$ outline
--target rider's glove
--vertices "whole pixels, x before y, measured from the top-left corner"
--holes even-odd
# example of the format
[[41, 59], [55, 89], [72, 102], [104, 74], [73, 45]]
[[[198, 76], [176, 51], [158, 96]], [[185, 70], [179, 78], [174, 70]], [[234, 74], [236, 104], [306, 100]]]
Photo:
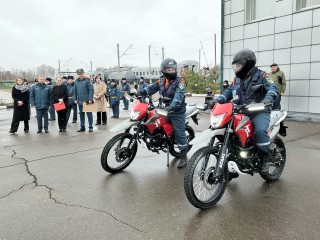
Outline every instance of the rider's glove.
[[272, 105], [272, 100], [271, 100], [267, 98], [264, 99], [260, 102], [263, 103], [266, 105]]
[[167, 106], [163, 109], [165, 110], [169, 113], [173, 112], [173, 107], [171, 106]]
[[145, 89], [141, 89], [137, 91], [137, 94], [142, 96], [146, 96], [147, 94], [147, 90]]
[[208, 108], [213, 108], [214, 106], [218, 101], [215, 99], [211, 100], [210, 100], [207, 105]]

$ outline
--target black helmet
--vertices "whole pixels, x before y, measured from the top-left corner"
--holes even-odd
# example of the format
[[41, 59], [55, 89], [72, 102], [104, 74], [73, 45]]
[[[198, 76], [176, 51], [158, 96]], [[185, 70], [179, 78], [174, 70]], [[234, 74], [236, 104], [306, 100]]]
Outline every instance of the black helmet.
[[236, 76], [240, 78], [242, 78], [246, 77], [249, 71], [255, 66], [256, 62], [256, 57], [254, 53], [250, 50], [248, 49], [244, 49], [239, 51], [233, 56], [232, 66]]
[[[170, 58], [166, 58], [168, 59], [163, 60], [161, 64], [161, 71], [166, 78], [169, 79], [174, 79], [177, 75], [177, 63], [174, 59]], [[170, 67], [174, 68], [174, 71], [172, 72], [167, 72], [167, 68], [171, 68]]]

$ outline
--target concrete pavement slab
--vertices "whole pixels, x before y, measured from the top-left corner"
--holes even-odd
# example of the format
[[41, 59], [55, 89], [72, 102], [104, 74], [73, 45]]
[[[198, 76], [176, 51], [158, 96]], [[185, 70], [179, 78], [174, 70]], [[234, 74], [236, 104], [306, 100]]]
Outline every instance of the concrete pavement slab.
[[[185, 195], [183, 186], [184, 170], [177, 169], [177, 160], [170, 156], [170, 167], [166, 168], [166, 154], [151, 153], [140, 146], [136, 158], [126, 170], [118, 174], [113, 175], [105, 172], [100, 166], [100, 155], [105, 144], [114, 135], [107, 131], [121, 120], [108, 119], [108, 126], [94, 127], [94, 133], [77, 133], [78, 124], [70, 124], [66, 133], [58, 133], [57, 122], [50, 122], [49, 134], [35, 134], [35, 118], [30, 119], [31, 132], [27, 134], [20, 132], [13, 136], [8, 134], [12, 111], [0, 116], [0, 141], [1, 145], [0, 174], [1, 183], [0, 194], [0, 238], [7, 239], [193, 239], [202, 238], [211, 239], [215, 238], [226, 239], [320, 239], [318, 229], [320, 208], [318, 203], [320, 188], [318, 179], [320, 139], [320, 124], [312, 123], [288, 122], [288, 137], [284, 139], [287, 149], [287, 161], [285, 169], [280, 179], [273, 183], [267, 183], [258, 175], [251, 176], [246, 175], [234, 180], [229, 184], [223, 197], [214, 208], [204, 211], [194, 208], [188, 201]], [[200, 126], [190, 125], [196, 129], [196, 134], [208, 127], [209, 115], [200, 115]], [[205, 144], [194, 145], [187, 157], [190, 158], [193, 152]], [[124, 120], [130, 112], [122, 114]]]

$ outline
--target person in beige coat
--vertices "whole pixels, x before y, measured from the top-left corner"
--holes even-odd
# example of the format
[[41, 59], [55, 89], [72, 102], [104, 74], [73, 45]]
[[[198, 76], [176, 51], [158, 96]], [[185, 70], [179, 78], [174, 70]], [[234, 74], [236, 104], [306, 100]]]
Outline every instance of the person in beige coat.
[[106, 112], [107, 106], [107, 102], [105, 97], [106, 91], [107, 91], [106, 86], [102, 81], [100, 76], [96, 76], [95, 78], [94, 89], [94, 100], [97, 105], [97, 120], [95, 125], [101, 125], [101, 117], [102, 119], [102, 124], [105, 125], [106, 125], [107, 121], [107, 116]]

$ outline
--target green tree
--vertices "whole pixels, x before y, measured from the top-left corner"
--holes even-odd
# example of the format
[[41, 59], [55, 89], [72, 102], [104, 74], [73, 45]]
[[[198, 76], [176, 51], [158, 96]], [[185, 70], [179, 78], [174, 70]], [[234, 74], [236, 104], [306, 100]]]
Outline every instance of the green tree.
[[184, 78], [186, 79], [187, 85], [187, 91], [190, 93], [202, 94], [205, 93], [205, 89], [210, 87], [213, 91], [214, 94], [218, 89], [219, 91], [219, 84], [220, 83], [216, 84], [216, 81], [219, 77], [219, 68], [220, 67], [216, 66], [212, 69], [206, 68], [200, 73], [196, 73], [191, 71], [187, 71], [185, 72], [186, 74]]

